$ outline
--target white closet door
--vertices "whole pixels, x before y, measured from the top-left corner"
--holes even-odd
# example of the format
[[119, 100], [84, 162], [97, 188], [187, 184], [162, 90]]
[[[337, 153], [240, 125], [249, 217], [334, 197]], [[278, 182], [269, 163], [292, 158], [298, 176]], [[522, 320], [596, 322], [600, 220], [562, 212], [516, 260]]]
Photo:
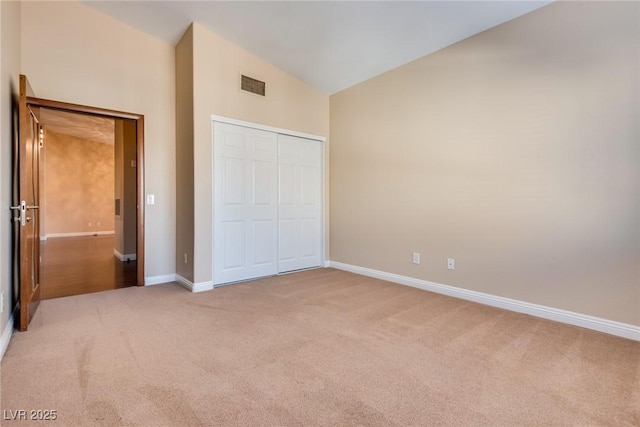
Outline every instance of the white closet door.
[[215, 122], [214, 129], [214, 284], [221, 284], [276, 274], [277, 270], [277, 172], [277, 134], [260, 130], [239, 126]]
[[322, 259], [322, 142], [280, 134], [278, 138], [278, 273], [320, 266]]

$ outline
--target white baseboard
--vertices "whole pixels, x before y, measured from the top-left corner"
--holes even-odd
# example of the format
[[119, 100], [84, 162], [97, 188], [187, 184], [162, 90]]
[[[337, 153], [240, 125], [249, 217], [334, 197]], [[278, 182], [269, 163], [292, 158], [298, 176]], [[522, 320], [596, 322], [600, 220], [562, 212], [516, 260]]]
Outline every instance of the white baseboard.
[[174, 274], [167, 274], [169, 275], [165, 275], [153, 276], [145, 277], [145, 286], [150, 286], [160, 284], [168, 283], [176, 281], [176, 275]]
[[0, 359], [1, 361], [7, 349], [13, 333], [14, 327], [14, 319], [13, 315], [10, 315], [9, 320], [2, 333], [0, 340]]
[[123, 262], [126, 261], [133, 261], [137, 259], [135, 253], [133, 254], [121, 254], [118, 250], [114, 249], [114, 256]]
[[145, 286], [149, 286], [166, 283], [172, 282], [176, 282], [189, 291], [194, 293], [211, 290], [214, 288], [212, 281], [198, 283], [194, 283], [189, 280], [178, 274], [168, 274], [170, 275], [165, 275], [149, 277], [145, 277]]
[[85, 236], [106, 235], [114, 235], [116, 231], [91, 231], [89, 232], [83, 232], [61, 233], [50, 233], [45, 236], [44, 235], [44, 239], [41, 236], [41, 240], [46, 240], [49, 238], [66, 237], [81, 237]]
[[572, 325], [586, 328], [633, 340], [640, 341], [640, 327], [587, 315], [521, 301], [436, 283], [414, 278], [338, 262], [330, 261], [330, 267], [399, 284], [413, 287], [458, 298], [513, 311]]
[[186, 289], [194, 293], [211, 290], [213, 290], [214, 286], [212, 281], [202, 282], [198, 283], [194, 283], [180, 275], [176, 274], [175, 279], [178, 283]]

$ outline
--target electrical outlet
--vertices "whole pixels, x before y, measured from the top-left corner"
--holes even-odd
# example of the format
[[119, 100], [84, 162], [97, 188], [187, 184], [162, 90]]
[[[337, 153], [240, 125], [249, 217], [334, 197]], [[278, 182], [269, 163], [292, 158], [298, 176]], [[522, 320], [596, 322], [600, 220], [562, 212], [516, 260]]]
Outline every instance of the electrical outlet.
[[413, 253], [412, 258], [412, 262], [415, 264], [420, 264], [420, 253], [414, 252]]
[[0, 292], [0, 313], [2, 313], [4, 309], [4, 291]]
[[155, 198], [154, 194], [148, 194], [147, 197], [147, 205], [154, 205], [155, 203]]
[[451, 258], [448, 258], [447, 263], [447, 268], [450, 270], [455, 270], [455, 259]]
[[187, 264], [188, 262], [188, 257], [187, 253], [184, 253], [184, 263]]

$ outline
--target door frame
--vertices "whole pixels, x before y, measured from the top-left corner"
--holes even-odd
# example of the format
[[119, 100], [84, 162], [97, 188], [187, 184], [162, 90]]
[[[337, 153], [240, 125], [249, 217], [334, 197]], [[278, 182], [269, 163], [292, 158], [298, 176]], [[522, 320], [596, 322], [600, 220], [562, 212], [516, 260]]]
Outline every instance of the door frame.
[[137, 201], [136, 248], [136, 258], [137, 262], [136, 267], [136, 282], [137, 286], [145, 286], [145, 278], [144, 225], [144, 198], [145, 194], [144, 189], [144, 115], [101, 108], [32, 97], [27, 97], [27, 104], [31, 106], [81, 114], [91, 115], [111, 118], [132, 120], [136, 122], [136, 188], [137, 192], [136, 197]]
[[[255, 129], [317, 141], [322, 144], [321, 167], [322, 172], [321, 181], [322, 206], [321, 213], [321, 267], [327, 267], [326, 248], [326, 241], [327, 237], [326, 233], [327, 227], [326, 221], [328, 216], [326, 210], [328, 205], [327, 200], [327, 154], [326, 137], [291, 130], [267, 125], [250, 122], [217, 115], [211, 115], [211, 165], [213, 173], [211, 175], [211, 192], [212, 214], [211, 222], [212, 230], [212, 237], [210, 242], [211, 252], [211, 287], [214, 288], [227, 285], [223, 284], [215, 285], [214, 275], [215, 239], [215, 233], [213, 232], [214, 214], [215, 209], [212, 204], [215, 203], [215, 171], [213, 171], [216, 156], [215, 149], [214, 132], [215, 123], [222, 123]], [[280, 274], [288, 274], [286, 273], [277, 273]]]

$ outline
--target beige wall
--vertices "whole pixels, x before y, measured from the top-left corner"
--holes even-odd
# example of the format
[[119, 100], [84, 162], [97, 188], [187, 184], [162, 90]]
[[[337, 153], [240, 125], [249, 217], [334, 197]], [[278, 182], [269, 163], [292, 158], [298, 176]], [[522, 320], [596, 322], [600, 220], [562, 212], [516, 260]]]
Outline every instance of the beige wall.
[[[12, 132], [12, 111], [11, 100], [13, 95], [17, 95], [20, 69], [21, 53], [21, 24], [20, 20], [21, 8], [21, 3], [16, 2], [0, 1], [0, 184], [0, 208], [3, 212], [8, 213], [11, 200], [11, 162]], [[0, 315], [0, 335], [4, 332], [10, 316], [15, 294], [12, 289], [11, 256], [11, 226], [9, 221], [3, 219], [0, 223], [0, 291], [4, 296], [2, 311]]]
[[[635, 2], [558, 2], [349, 89], [331, 96], [331, 260], [361, 266], [627, 323], [640, 326], [640, 87], [639, 4]], [[414, 266], [410, 260], [413, 250], [422, 253], [422, 263]], [[448, 256], [456, 259], [455, 272], [445, 268]]]
[[41, 230], [41, 234], [48, 237], [52, 235], [97, 232], [114, 232], [113, 202], [114, 194], [114, 146], [78, 138], [45, 130], [45, 142], [44, 149], [46, 153], [44, 165], [46, 178], [40, 192], [44, 194], [46, 204], [44, 212], [46, 230]]
[[[209, 282], [212, 278], [212, 154], [211, 114], [323, 136], [329, 136], [329, 97], [252, 54], [197, 24], [193, 24], [193, 44], [194, 166], [194, 283]], [[239, 81], [241, 73], [266, 82], [266, 98], [239, 91]]]
[[145, 118], [145, 189], [147, 194], [155, 194], [155, 205], [145, 207], [145, 275], [149, 277], [175, 273], [175, 130], [174, 47], [77, 2], [48, 2], [22, 2], [22, 71], [28, 76], [37, 96], [45, 98], [142, 114]]
[[[176, 60], [176, 216], [177, 220], [176, 227], [176, 273], [186, 279], [193, 282], [194, 224], [194, 131], [193, 101], [194, 97], [193, 72], [193, 29], [191, 25], [177, 45], [175, 50]], [[187, 262], [183, 259], [186, 253]]]

